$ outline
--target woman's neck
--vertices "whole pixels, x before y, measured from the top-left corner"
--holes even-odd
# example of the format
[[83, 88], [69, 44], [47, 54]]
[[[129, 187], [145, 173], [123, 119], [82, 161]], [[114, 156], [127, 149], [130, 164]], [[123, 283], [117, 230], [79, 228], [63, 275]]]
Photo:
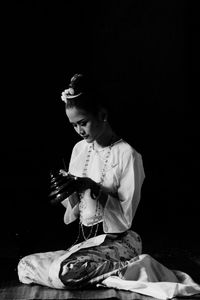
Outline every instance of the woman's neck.
[[112, 129], [108, 123], [107, 125], [102, 133], [98, 138], [98, 139], [93, 142], [93, 145], [94, 149], [99, 150], [105, 147], [109, 146], [114, 143], [118, 140], [121, 139], [117, 135]]

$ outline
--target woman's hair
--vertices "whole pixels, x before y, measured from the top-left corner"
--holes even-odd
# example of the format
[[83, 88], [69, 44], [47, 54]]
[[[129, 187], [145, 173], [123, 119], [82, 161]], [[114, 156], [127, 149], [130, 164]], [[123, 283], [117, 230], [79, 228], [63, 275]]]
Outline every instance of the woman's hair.
[[72, 108], [74, 107], [85, 110], [86, 111], [93, 114], [97, 114], [101, 108], [105, 106], [103, 102], [103, 96], [102, 98], [101, 92], [98, 86], [98, 82], [95, 82], [94, 78], [92, 78], [87, 75], [80, 74], [76, 73], [71, 79], [67, 89], [62, 93], [62, 99], [66, 104], [66, 109]]

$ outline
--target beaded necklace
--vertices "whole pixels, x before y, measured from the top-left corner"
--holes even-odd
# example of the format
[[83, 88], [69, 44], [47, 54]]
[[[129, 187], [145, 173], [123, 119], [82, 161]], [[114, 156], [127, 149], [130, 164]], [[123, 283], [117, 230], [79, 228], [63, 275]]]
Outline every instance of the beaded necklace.
[[[103, 184], [106, 173], [106, 169], [108, 161], [111, 151], [112, 146], [117, 143], [121, 141], [122, 139], [116, 140], [118, 141], [113, 142], [114, 136], [111, 137], [110, 145], [108, 146], [108, 150], [105, 158], [104, 163], [101, 174], [100, 181], [99, 185], [101, 186]], [[94, 224], [92, 225], [89, 233], [87, 237], [85, 235], [83, 225], [81, 221], [81, 218], [79, 218], [79, 224], [78, 235], [75, 241], [70, 247], [68, 250], [70, 250], [79, 240], [80, 236], [80, 232], [82, 232], [82, 235], [85, 241], [89, 239], [91, 237], [94, 226]], [[94, 149], [94, 144], [91, 144], [89, 147], [88, 152], [86, 158], [85, 164], [84, 166], [82, 175], [85, 177], [87, 177], [87, 171], [91, 155], [92, 149]], [[96, 199], [96, 204], [95, 215], [95, 217], [97, 213], [100, 207], [100, 205], [98, 199], [98, 195]], [[98, 231], [99, 225], [99, 223], [97, 223], [94, 235], [94, 237], [96, 236]], [[83, 193], [82, 193], [79, 195], [80, 199], [80, 204], [83, 197]]]
[[[105, 170], [106, 171], [107, 164], [111, 151], [113, 144], [111, 143], [108, 148], [108, 150], [106, 154], [103, 166], [101, 173], [100, 181], [99, 183], [100, 187], [102, 186], [106, 174]], [[86, 159], [85, 165], [82, 173], [83, 177], [87, 177], [87, 171], [91, 155], [92, 149], [94, 146], [92, 145], [94, 144], [90, 145]], [[93, 230], [94, 224], [91, 225], [90, 231], [87, 237], [85, 235], [84, 228], [80, 217], [80, 224], [82, 235], [85, 241], [91, 237]], [[97, 216], [100, 209], [100, 204], [98, 200], [98, 196], [97, 195], [96, 201], [96, 205], [94, 218]], [[99, 221], [96, 225], [94, 236], [96, 236], [98, 231], [99, 225]], [[83, 198], [83, 194], [84, 193], [80, 194], [80, 204]], [[111, 141], [113, 139], [113, 135], [112, 137]]]

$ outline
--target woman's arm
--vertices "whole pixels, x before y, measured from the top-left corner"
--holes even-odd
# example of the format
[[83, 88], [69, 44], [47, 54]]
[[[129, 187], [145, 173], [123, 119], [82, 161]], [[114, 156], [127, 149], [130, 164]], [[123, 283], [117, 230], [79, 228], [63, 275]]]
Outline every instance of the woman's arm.
[[123, 153], [122, 162], [121, 174], [119, 180], [119, 184], [117, 192], [117, 195], [114, 195], [107, 193], [107, 196], [105, 190], [102, 190], [102, 194], [100, 194], [99, 200], [104, 206], [104, 232], [109, 233], [123, 232], [130, 229], [135, 214], [140, 200], [141, 192], [141, 188], [145, 177], [141, 155], [135, 151], [132, 152], [128, 151]]

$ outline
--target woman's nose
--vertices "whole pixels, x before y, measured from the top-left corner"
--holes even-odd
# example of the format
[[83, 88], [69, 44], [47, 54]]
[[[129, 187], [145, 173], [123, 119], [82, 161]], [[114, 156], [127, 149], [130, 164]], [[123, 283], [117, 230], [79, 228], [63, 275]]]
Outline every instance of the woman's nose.
[[78, 128], [78, 134], [83, 135], [84, 133], [84, 128], [83, 130], [82, 126], [79, 125]]

